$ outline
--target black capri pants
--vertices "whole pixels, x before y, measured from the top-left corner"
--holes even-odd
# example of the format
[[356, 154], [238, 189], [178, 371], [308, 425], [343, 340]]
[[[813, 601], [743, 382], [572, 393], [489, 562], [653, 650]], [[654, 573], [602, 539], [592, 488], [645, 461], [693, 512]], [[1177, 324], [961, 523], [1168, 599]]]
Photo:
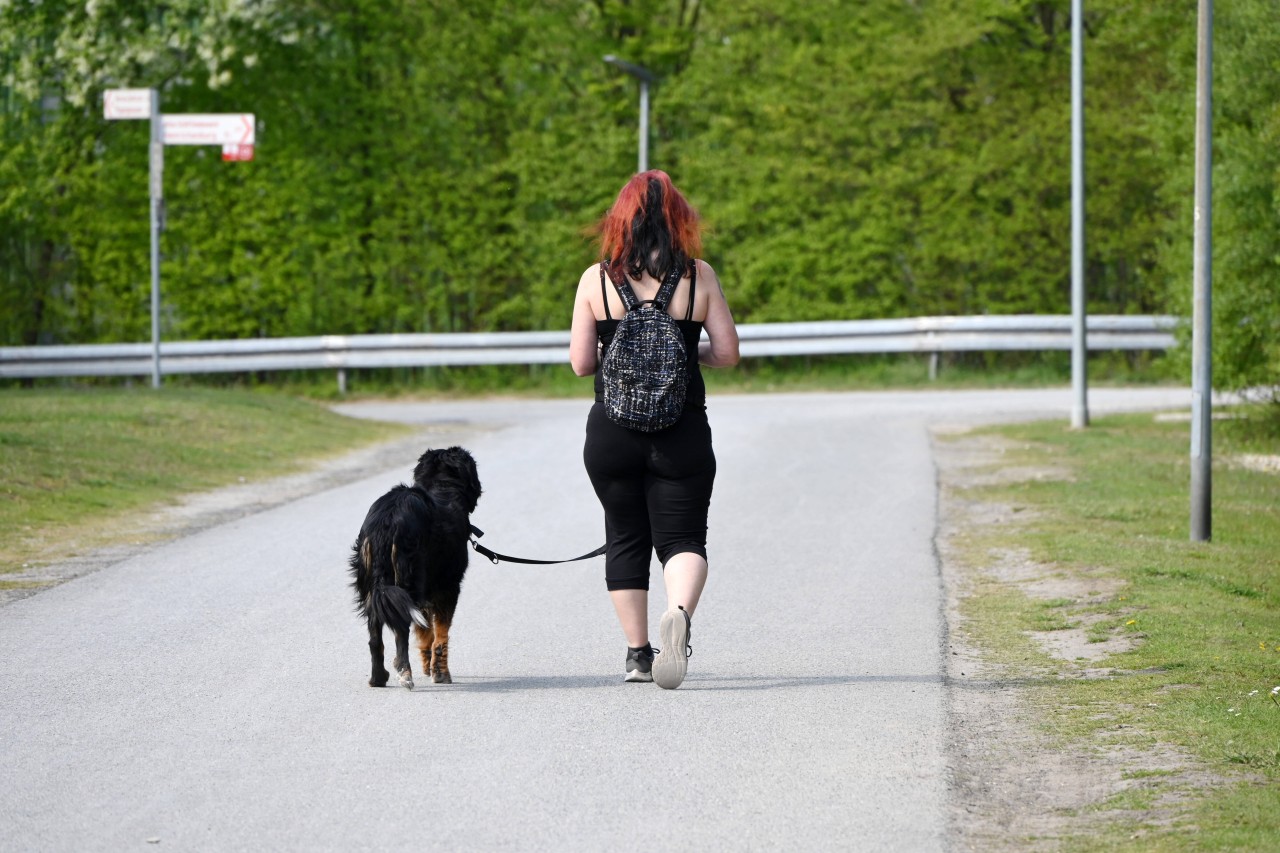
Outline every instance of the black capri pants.
[[716, 468], [709, 424], [704, 406], [690, 406], [674, 426], [656, 433], [641, 433], [610, 422], [601, 402], [593, 405], [587, 420], [584, 461], [589, 477], [605, 512], [606, 538], [606, 582], [608, 590], [648, 589], [651, 554], [655, 551], [663, 567], [674, 554], [692, 552], [706, 559], [707, 516]]

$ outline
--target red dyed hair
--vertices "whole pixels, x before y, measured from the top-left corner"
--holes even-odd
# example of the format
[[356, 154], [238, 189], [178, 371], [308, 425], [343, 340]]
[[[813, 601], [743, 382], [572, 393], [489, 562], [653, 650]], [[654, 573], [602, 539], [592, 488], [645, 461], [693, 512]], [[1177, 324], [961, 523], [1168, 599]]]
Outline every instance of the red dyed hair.
[[[612, 274], [619, 275], [624, 269], [636, 277], [646, 268], [655, 278], [659, 278], [673, 265], [687, 263], [700, 255], [702, 247], [699, 215], [674, 185], [667, 174], [660, 170], [650, 170], [636, 175], [624, 185], [613, 205], [597, 226], [600, 235], [602, 259], [608, 259]], [[650, 244], [642, 246], [637, 243], [642, 240]], [[654, 253], [659, 254], [657, 258], [648, 257]], [[660, 198], [660, 209], [655, 209]]]

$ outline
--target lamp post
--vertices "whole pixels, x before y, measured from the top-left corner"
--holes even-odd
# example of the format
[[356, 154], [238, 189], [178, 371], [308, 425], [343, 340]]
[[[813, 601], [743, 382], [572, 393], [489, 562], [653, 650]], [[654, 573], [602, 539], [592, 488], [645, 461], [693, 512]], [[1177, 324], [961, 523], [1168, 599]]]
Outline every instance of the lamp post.
[[1211, 443], [1212, 411], [1211, 280], [1212, 239], [1211, 220], [1212, 198], [1212, 64], [1213, 0], [1198, 0], [1194, 207], [1192, 381], [1191, 470], [1191, 541], [1203, 542], [1211, 539], [1211, 494], [1212, 462]]
[[1085, 267], [1085, 203], [1084, 72], [1083, 0], [1072, 0], [1071, 107], [1072, 142], [1072, 209], [1071, 296], [1073, 321], [1072, 326], [1072, 368], [1073, 402], [1071, 413], [1071, 427], [1085, 428], [1089, 422], [1087, 399], [1087, 365]]
[[648, 170], [648, 160], [649, 88], [650, 84], [656, 81], [656, 77], [646, 68], [624, 61], [613, 55], [605, 55], [602, 61], [614, 66], [637, 79], [640, 85], [639, 132], [638, 172], [642, 173]]

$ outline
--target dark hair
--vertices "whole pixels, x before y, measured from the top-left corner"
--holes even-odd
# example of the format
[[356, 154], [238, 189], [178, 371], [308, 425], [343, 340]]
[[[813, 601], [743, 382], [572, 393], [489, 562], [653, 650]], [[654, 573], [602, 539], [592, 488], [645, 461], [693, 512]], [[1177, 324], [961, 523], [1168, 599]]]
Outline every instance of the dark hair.
[[608, 259], [612, 276], [618, 276], [625, 272], [635, 279], [647, 271], [653, 278], [660, 279], [673, 268], [686, 265], [701, 252], [701, 236], [698, 214], [672, 183], [668, 175], [660, 170], [651, 170], [635, 176], [622, 188], [614, 204], [599, 224], [602, 258]]

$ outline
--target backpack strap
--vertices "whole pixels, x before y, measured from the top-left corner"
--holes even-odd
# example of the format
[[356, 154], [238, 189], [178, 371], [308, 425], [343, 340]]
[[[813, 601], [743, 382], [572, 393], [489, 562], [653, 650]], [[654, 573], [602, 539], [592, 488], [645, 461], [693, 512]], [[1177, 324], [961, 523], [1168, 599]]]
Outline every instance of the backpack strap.
[[674, 293], [676, 287], [684, 274], [684, 268], [676, 265], [668, 274], [652, 302], [655, 308], [665, 313]]
[[[614, 285], [624, 305], [625, 311], [629, 311], [638, 306], [640, 303], [624, 274], [619, 282], [613, 275], [609, 275], [609, 279]], [[608, 266], [608, 261], [604, 260], [601, 265], [602, 292], [605, 297], [606, 316], [612, 320], [608, 307], [607, 293], [604, 292], [604, 281], [605, 271]]]

